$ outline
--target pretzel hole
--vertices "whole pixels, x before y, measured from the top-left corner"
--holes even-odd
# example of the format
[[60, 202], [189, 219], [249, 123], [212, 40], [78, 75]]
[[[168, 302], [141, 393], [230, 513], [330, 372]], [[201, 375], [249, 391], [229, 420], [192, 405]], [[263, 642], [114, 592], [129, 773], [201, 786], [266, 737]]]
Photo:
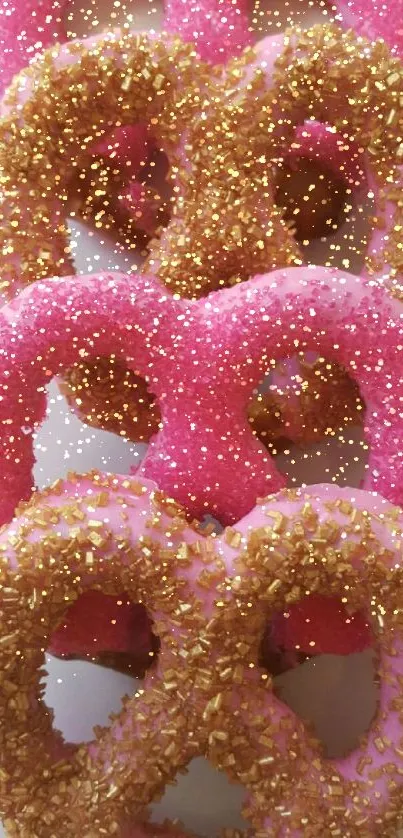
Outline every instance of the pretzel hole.
[[[75, 169], [67, 187], [66, 213], [72, 218], [76, 218], [102, 232], [112, 239], [118, 239], [117, 246], [119, 250], [125, 249], [136, 255], [138, 267], [147, 255], [147, 243], [162, 229], [166, 227], [170, 219], [173, 196], [173, 186], [169, 178], [169, 160], [164, 151], [156, 146], [152, 136], [147, 134], [146, 126], [139, 123], [135, 126], [126, 127], [104, 137], [101, 144], [89, 155], [85, 156], [81, 166]], [[136, 137], [136, 129], [141, 133]]]
[[160, 639], [153, 633], [151, 620], [143, 604], [132, 603], [127, 595], [111, 596], [95, 590], [83, 593], [65, 613], [64, 620], [52, 637], [51, 648], [52, 654], [68, 660], [80, 659], [112, 668], [129, 674], [136, 678], [144, 678], [145, 674], [156, 662], [160, 648]]
[[284, 209], [283, 217], [291, 228], [301, 248], [303, 258], [307, 263], [318, 264], [335, 267], [359, 274], [363, 267], [371, 229], [370, 217], [374, 210], [373, 202], [364, 186], [354, 187], [347, 186], [346, 181], [322, 159], [314, 160], [296, 157], [284, 162], [277, 172], [275, 196], [276, 203]]
[[376, 655], [374, 649], [374, 636], [363, 612], [350, 615], [338, 599], [311, 594], [307, 607], [303, 602], [290, 606], [286, 612], [275, 614], [268, 624], [262, 639], [259, 654], [259, 664], [274, 677], [274, 691], [277, 697], [288, 706], [310, 727], [321, 744], [326, 758], [343, 757], [358, 746], [360, 738], [369, 728], [376, 714], [379, 692], [376, 671]]
[[247, 830], [248, 825], [242, 817], [241, 810], [245, 800], [245, 788], [237, 783], [231, 782], [224, 772], [218, 770], [206, 759], [199, 757], [192, 760], [185, 771], [174, 779], [173, 783], [167, 786], [164, 794], [160, 801], [152, 806], [152, 821], [162, 822], [167, 818], [172, 821], [179, 819], [184, 828], [191, 831], [192, 838], [223, 838], [230, 835], [234, 837], [245, 834], [234, 830]]
[[278, 170], [276, 180], [276, 203], [284, 208], [284, 217], [293, 227], [295, 231], [295, 237], [298, 242], [308, 244], [310, 240], [324, 237], [335, 231], [341, 225], [346, 208], [347, 200], [347, 190], [342, 178], [331, 172], [322, 162], [300, 158], [296, 158], [290, 163], [285, 162], [282, 167]]
[[61, 390], [69, 405], [82, 421], [91, 426], [115, 433], [120, 437], [132, 442], [147, 442], [161, 428], [161, 415], [156, 398], [149, 390], [145, 380], [126, 367], [124, 363], [117, 358], [97, 357], [89, 363], [85, 362], [76, 365], [67, 371], [61, 384]]
[[45, 703], [54, 710], [54, 729], [61, 730], [67, 742], [87, 741], [93, 738], [93, 726], [99, 724], [108, 724], [109, 714], [119, 710], [123, 695], [135, 692], [137, 684], [144, 690], [144, 676], [156, 664], [160, 649], [160, 639], [152, 632], [152, 622], [143, 604], [131, 603], [125, 594], [117, 596], [106, 595], [96, 590], [90, 590], [83, 593], [66, 611], [62, 622], [52, 636], [46, 662], [48, 673], [45, 679]]
[[369, 447], [364, 437], [362, 425], [365, 413], [365, 405], [360, 395], [358, 387], [343, 367], [328, 361], [325, 357], [303, 352], [272, 365], [274, 370], [263, 381], [250, 403], [249, 410], [249, 420], [252, 430], [269, 451], [275, 456], [278, 469], [288, 477], [290, 485], [308, 484], [313, 482], [331, 482], [339, 484], [359, 485], [364, 473], [369, 451]]

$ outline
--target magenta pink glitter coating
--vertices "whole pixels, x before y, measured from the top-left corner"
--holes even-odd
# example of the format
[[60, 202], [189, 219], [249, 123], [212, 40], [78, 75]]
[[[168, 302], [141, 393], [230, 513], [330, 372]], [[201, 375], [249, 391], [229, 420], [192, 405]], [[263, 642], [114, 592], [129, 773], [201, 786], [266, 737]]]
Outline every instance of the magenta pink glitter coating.
[[0, 13], [0, 93], [2, 93], [12, 80], [13, 76], [17, 73], [44, 49], [57, 42], [66, 40], [66, 34], [62, 19], [68, 0], [63, 0], [59, 4], [53, 0], [16, 0], [9, 2], [1, 0]]
[[336, 0], [335, 4], [338, 10], [341, 23], [347, 28], [352, 28], [359, 34], [371, 40], [383, 39], [397, 55], [403, 56], [403, 0]]
[[44, 416], [45, 403], [43, 389], [52, 377], [79, 360], [114, 353], [147, 380], [160, 405], [163, 427], [151, 442], [139, 473], [151, 479], [198, 518], [208, 511], [225, 523], [232, 523], [252, 508], [257, 498], [282, 487], [285, 483], [269, 454], [253, 434], [247, 421], [247, 407], [272, 359], [280, 360], [298, 350], [317, 352], [344, 366], [358, 383], [366, 405], [365, 432], [371, 447], [365, 487], [375, 489], [391, 501], [401, 504], [403, 457], [399, 443], [403, 431], [399, 405], [402, 396], [403, 306], [396, 298], [390, 297], [383, 286], [340, 271], [317, 267], [282, 269], [194, 301], [174, 299], [153, 277], [108, 275], [44, 281], [34, 284], [1, 311], [0, 417], [2, 428], [0, 455], [1, 519], [7, 521], [18, 502], [31, 494], [33, 464], [32, 429]]

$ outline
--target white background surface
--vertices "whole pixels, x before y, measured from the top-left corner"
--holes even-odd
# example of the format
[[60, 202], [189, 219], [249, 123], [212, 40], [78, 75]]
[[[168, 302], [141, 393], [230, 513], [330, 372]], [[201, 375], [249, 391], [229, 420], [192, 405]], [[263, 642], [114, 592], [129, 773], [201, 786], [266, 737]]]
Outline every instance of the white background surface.
[[[280, 684], [284, 693], [302, 715], [315, 719], [318, 731], [332, 750], [354, 742], [357, 732], [362, 732], [368, 724], [374, 709], [374, 695], [368, 655], [345, 658], [326, 657], [306, 663], [297, 670], [281, 677]], [[83, 472], [94, 467], [126, 474], [144, 452], [145, 446], [133, 446], [116, 437], [85, 427], [67, 408], [55, 385], [50, 388], [49, 414], [36, 439], [37, 464], [36, 477], [38, 486], [43, 486], [72, 469]], [[71, 742], [90, 739], [93, 724], [106, 724], [109, 712], [118, 709], [121, 695], [135, 691], [135, 682], [128, 677], [85, 663], [49, 660], [46, 700], [55, 710], [55, 723]], [[186, 825], [207, 838], [213, 838], [218, 827], [241, 825], [240, 814], [243, 790], [230, 785], [203, 760], [199, 759], [193, 762], [186, 777], [181, 778], [177, 786], [169, 789], [164, 798], [155, 808], [155, 819], [180, 817]], [[354, 456], [361, 458], [360, 434], [350, 432], [346, 438], [355, 440], [355, 444], [316, 445], [283, 458], [283, 463], [290, 471], [290, 479], [297, 483], [327, 481], [334, 475], [351, 485], [358, 485], [363, 466], [353, 462]], [[75, 223], [71, 234], [76, 243], [77, 272], [86, 273], [103, 268], [135, 269], [141, 263], [114, 243]], [[328, 7], [324, 3], [293, 0], [289, 2], [266, 0], [260, 3], [263, 30], [273, 32], [291, 12], [298, 22], [328, 19]], [[77, 0], [69, 9], [69, 27], [80, 36], [101, 29], [109, 19], [113, 7], [121, 21], [126, 15], [113, 0], [100, 0], [103, 6], [93, 5], [91, 16], [80, 11], [88, 6], [88, 0]], [[135, 28], [160, 28], [162, 3], [133, 0], [130, 6]], [[318, 243], [310, 249], [312, 261], [323, 263], [329, 242], [325, 245]], [[282, 6], [282, 14], [276, 12], [276, 5]]]

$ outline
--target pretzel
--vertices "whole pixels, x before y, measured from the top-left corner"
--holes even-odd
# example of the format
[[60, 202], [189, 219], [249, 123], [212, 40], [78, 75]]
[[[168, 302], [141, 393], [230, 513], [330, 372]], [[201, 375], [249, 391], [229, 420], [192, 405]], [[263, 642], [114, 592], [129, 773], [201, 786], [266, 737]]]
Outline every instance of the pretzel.
[[[153, 484], [96, 472], [83, 477], [72, 475], [32, 499], [1, 536], [1, 593], [2, 615], [1, 642], [2, 685], [0, 700], [2, 710], [0, 799], [6, 834], [46, 838], [63, 833], [72, 837], [80, 831], [87, 836], [128, 835], [132, 821], [144, 818], [146, 804], [202, 746], [189, 706], [192, 666], [181, 674], [177, 664], [191, 654], [197, 640], [197, 626], [202, 614], [201, 603], [178, 571], [177, 556], [201, 538], [171, 500], [162, 498]], [[41, 701], [40, 668], [49, 635], [63, 617], [64, 609], [84, 592], [94, 589], [113, 594], [123, 589], [134, 602], [144, 602], [162, 644], [157, 661], [147, 675], [141, 690], [128, 700], [107, 731], [96, 729], [94, 742], [76, 747], [63, 743], [61, 735], [52, 730], [52, 714]], [[199, 570], [214, 570], [214, 556], [209, 563], [199, 562]]]
[[[244, 519], [215, 539], [189, 527], [177, 506], [148, 483], [96, 473], [82, 477], [73, 476], [34, 497], [0, 535], [2, 627], [0, 636], [2, 739], [0, 754], [0, 799], [8, 834], [48, 837], [62, 833], [72, 838], [80, 831], [92, 838], [108, 834], [123, 838], [137, 836], [134, 819], [143, 819], [145, 807], [160, 795], [166, 782], [196, 754], [206, 754], [216, 765], [246, 785], [250, 797], [243, 812], [259, 835], [321, 836], [338, 829], [347, 838], [388, 831], [398, 819], [401, 805], [400, 684], [402, 675], [401, 566], [402, 515], [398, 509], [366, 492], [314, 485], [309, 492], [289, 490], [266, 499]], [[379, 641], [381, 687], [380, 708], [366, 740], [347, 759], [323, 761], [319, 748], [294, 714], [272, 695], [270, 679], [259, 656], [266, 623], [274, 613], [311, 594], [342, 596], [349, 612], [365, 607]], [[48, 638], [69, 603], [86, 590], [94, 588], [113, 592], [122, 588], [149, 609], [162, 644], [159, 658], [143, 689], [128, 701], [108, 731], [97, 730], [95, 742], [75, 748], [65, 745], [51, 727], [51, 716], [42, 704], [38, 670]]]

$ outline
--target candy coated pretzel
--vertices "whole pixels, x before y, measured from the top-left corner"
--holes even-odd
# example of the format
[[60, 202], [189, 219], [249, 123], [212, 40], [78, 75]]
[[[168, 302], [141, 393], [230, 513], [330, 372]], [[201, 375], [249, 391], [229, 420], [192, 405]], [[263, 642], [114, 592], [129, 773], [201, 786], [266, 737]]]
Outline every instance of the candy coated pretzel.
[[[345, 101], [354, 102], [354, 109], [348, 122], [349, 141], [357, 142], [364, 150], [367, 176], [375, 202], [375, 214], [374, 225], [368, 245], [364, 275], [382, 277], [389, 283], [397, 295], [401, 294], [400, 280], [402, 269], [400, 241], [402, 178], [401, 112], [400, 103], [403, 92], [403, 76], [401, 60], [392, 57], [387, 46], [381, 41], [373, 43], [358, 38], [350, 31], [341, 37], [337, 26], [325, 27], [315, 27], [307, 33], [292, 31], [284, 37], [287, 47], [279, 56], [275, 64], [273, 94], [281, 102], [282, 114], [286, 120], [285, 141], [291, 136], [303, 117], [309, 113], [312, 118], [332, 124], [341, 131], [346, 124]], [[371, 76], [367, 77], [365, 60], [371, 63]], [[267, 72], [271, 75], [272, 58], [267, 61]], [[264, 40], [260, 46], [260, 53], [265, 54]], [[340, 96], [341, 90], [346, 98]]]
[[[15, 0], [12, 6], [7, 4], [0, 11], [0, 93], [3, 95], [14, 76], [43, 51], [59, 42], [66, 42], [67, 34], [63, 19], [68, 5], [68, 0], [59, 3], [52, 0], [30, 0], [26, 3], [21, 0]], [[87, 163], [88, 167], [96, 154], [108, 159], [111, 155], [121, 168], [121, 185], [127, 180], [127, 171], [133, 179], [140, 174], [142, 161], [146, 160], [151, 149], [145, 125], [138, 124], [116, 130], [107, 136], [104, 141], [91, 147]], [[90, 195], [75, 202], [75, 212], [79, 211], [85, 216], [92, 204], [96, 204], [95, 190], [99, 183], [95, 183]], [[137, 212], [136, 225], [144, 229], [144, 221], [150, 223], [145, 214]], [[101, 170], [105, 179], [107, 171], [107, 164], [104, 158]], [[110, 180], [117, 180], [112, 174], [109, 170]], [[135, 192], [134, 183], [139, 186], [134, 180], [131, 192]], [[137, 209], [134, 205], [133, 212]]]
[[[182, 117], [191, 118], [194, 105], [192, 100], [193, 72], [201, 79], [196, 64], [191, 71], [192, 48], [172, 38], [164, 44], [156, 42], [150, 37], [133, 34], [108, 33], [88, 40], [84, 45], [73, 42], [44, 53], [34, 64], [15, 80], [2, 103], [1, 133], [5, 144], [9, 143], [10, 133], [16, 131], [22, 142], [17, 144], [16, 156], [19, 160], [21, 194], [27, 202], [23, 211], [11, 187], [11, 181], [6, 174], [5, 146], [0, 155], [0, 169], [6, 176], [2, 198], [2, 213], [5, 261], [3, 267], [5, 280], [4, 291], [14, 280], [16, 288], [33, 278], [53, 274], [56, 263], [58, 273], [68, 273], [70, 263], [67, 231], [63, 219], [63, 207], [70, 173], [79, 165], [84, 153], [119, 123], [124, 126], [142, 122], [152, 124], [155, 140], [172, 156], [183, 131]], [[35, 138], [47, 130], [59, 137], [50, 153], [55, 170], [45, 188], [43, 179], [48, 166], [35, 152]], [[178, 72], [188, 96], [177, 103]], [[25, 143], [22, 136], [30, 120], [29, 111], [36, 125], [33, 131], [28, 130]], [[17, 234], [13, 243], [8, 238], [8, 232], [13, 228]], [[72, 169], [65, 169], [67, 147]], [[73, 138], [71, 132], [72, 119], [78, 125]], [[53, 102], [55, 84], [58, 91], [57, 101]], [[132, 85], [140, 88], [134, 98]], [[52, 114], [53, 128], [49, 124], [50, 106]], [[96, 101], [104, 103], [93, 111]], [[24, 233], [23, 222], [29, 225]]]
[[[210, 640], [217, 650], [215, 688], [205, 691], [211, 697], [204, 715], [209, 731], [208, 757], [234, 781], [246, 784], [250, 794], [243, 813], [256, 827], [256, 836], [304, 837], [342, 835], [348, 838], [393, 835], [400, 818], [402, 798], [400, 731], [402, 720], [401, 685], [403, 676], [401, 602], [403, 520], [401, 510], [366, 492], [320, 484], [299, 490], [286, 490], [264, 500], [220, 540], [218, 552], [232, 572], [232, 582], [219, 586], [216, 617], [210, 620]], [[272, 695], [270, 676], [262, 670], [261, 650], [265, 626], [275, 613], [287, 612], [292, 603], [302, 602], [317, 594], [342, 598], [350, 614], [364, 607], [377, 637], [381, 683], [379, 707], [370, 729], [357, 748], [344, 758], [324, 759], [320, 749], [291, 710]]]
[[[108, 226], [110, 215], [104, 210], [100, 212], [96, 188], [104, 189], [106, 180], [115, 191], [120, 186], [121, 193], [114, 209], [125, 209], [132, 224], [149, 235], [153, 234], [158, 223], [155, 202], [148, 191], [136, 178], [141, 176], [142, 166], [154, 148], [154, 144], [143, 122], [117, 129], [91, 148], [91, 154], [111, 159], [110, 165], [103, 159], [102, 166], [90, 167], [101, 172], [101, 182], [95, 180], [88, 196], [84, 195], [75, 200], [75, 211], [86, 217], [95, 214], [98, 226]], [[176, 0], [166, 0], [165, 5], [166, 14], [164, 28], [169, 32], [180, 35], [186, 41], [196, 43], [199, 55], [204, 59], [218, 63], [226, 61], [250, 43], [247, 14], [243, 0], [204, 0], [202, 12], [199, 5], [187, 4], [186, 15], [181, 3]], [[14, 6], [0, 10], [0, 93], [4, 92], [15, 74], [47, 48], [58, 42], [66, 42], [67, 34], [63, 18], [68, 6], [68, 0], [58, 4], [51, 0], [31, 0], [27, 3], [15, 0]], [[117, 185], [116, 170], [116, 160], [122, 172]], [[127, 173], [132, 177], [131, 183], [127, 178]]]
[[130, 368], [145, 377], [160, 403], [163, 426], [150, 445], [140, 470], [198, 517], [209, 511], [225, 523], [231, 523], [254, 506], [255, 498], [280, 488], [284, 481], [264, 447], [254, 437], [247, 420], [247, 405], [270, 365], [298, 349], [317, 352], [343, 365], [357, 382], [366, 403], [365, 429], [371, 449], [365, 485], [378, 490], [390, 500], [400, 502], [402, 457], [398, 444], [401, 432], [400, 402], [402, 383], [402, 304], [379, 284], [326, 268], [296, 268], [272, 273], [210, 295], [206, 300], [190, 301], [173, 297], [153, 278], [112, 275], [40, 282], [25, 290], [10, 306], [3, 308], [1, 328], [1, 456], [2, 518], [7, 521], [19, 499], [30, 497], [33, 461], [32, 428], [44, 415], [43, 387], [68, 364], [104, 353], [123, 358]]
[[[196, 753], [205, 753], [221, 768], [246, 785], [251, 796], [245, 812], [259, 835], [322, 836], [337, 828], [348, 838], [374, 834], [372, 829], [395, 822], [401, 797], [400, 681], [403, 674], [400, 609], [402, 516], [399, 510], [365, 492], [314, 485], [310, 491], [287, 491], [266, 499], [244, 519], [215, 539], [189, 527], [177, 506], [148, 483], [95, 473], [58, 483], [21, 508], [18, 517], [0, 534], [2, 605], [2, 631], [0, 648], [2, 732], [0, 797], [10, 837], [22, 835], [50, 838], [61, 833], [73, 838], [79, 829], [92, 838], [108, 834], [133, 838], [131, 818], [143, 816], [144, 808]], [[272, 614], [314, 591], [329, 596], [342, 594], [349, 610], [365, 606], [380, 638], [381, 706], [367, 739], [345, 760], [322, 761], [318, 747], [291, 711], [272, 696], [270, 678], [262, 667], [259, 655], [265, 627]], [[41, 703], [38, 671], [49, 634], [68, 604], [86, 589], [116, 590], [121, 585], [149, 608], [162, 643], [160, 657], [143, 690], [128, 702], [108, 731], [97, 731], [95, 742], [77, 749], [65, 746], [52, 730], [50, 716]], [[294, 794], [304, 784], [306, 794]]]
[[[194, 667], [182, 665], [195, 647], [204, 606], [193, 592], [192, 575], [217, 571], [214, 554], [201, 556], [180, 574], [178, 556], [206, 539], [187, 523], [182, 513], [171, 500], [162, 498], [153, 484], [95, 472], [82, 478], [71, 475], [68, 482], [60, 481], [20, 510], [19, 516], [1, 536], [2, 641], [1, 645], [2, 673], [1, 775], [0, 786], [1, 808], [8, 835], [44, 838], [60, 834], [93, 836], [114, 835], [130, 838], [132, 817], [143, 817], [145, 806], [202, 746], [197, 723], [189, 703]], [[52, 714], [41, 702], [40, 670], [47, 641], [66, 609], [82, 592], [94, 589], [113, 594], [124, 588], [134, 602], [143, 602], [151, 616], [162, 644], [157, 663], [147, 675], [143, 689], [130, 698], [107, 732], [98, 729], [94, 742], [77, 748], [63, 743], [60, 735], [52, 730]], [[30, 736], [24, 736], [29, 724]]]

